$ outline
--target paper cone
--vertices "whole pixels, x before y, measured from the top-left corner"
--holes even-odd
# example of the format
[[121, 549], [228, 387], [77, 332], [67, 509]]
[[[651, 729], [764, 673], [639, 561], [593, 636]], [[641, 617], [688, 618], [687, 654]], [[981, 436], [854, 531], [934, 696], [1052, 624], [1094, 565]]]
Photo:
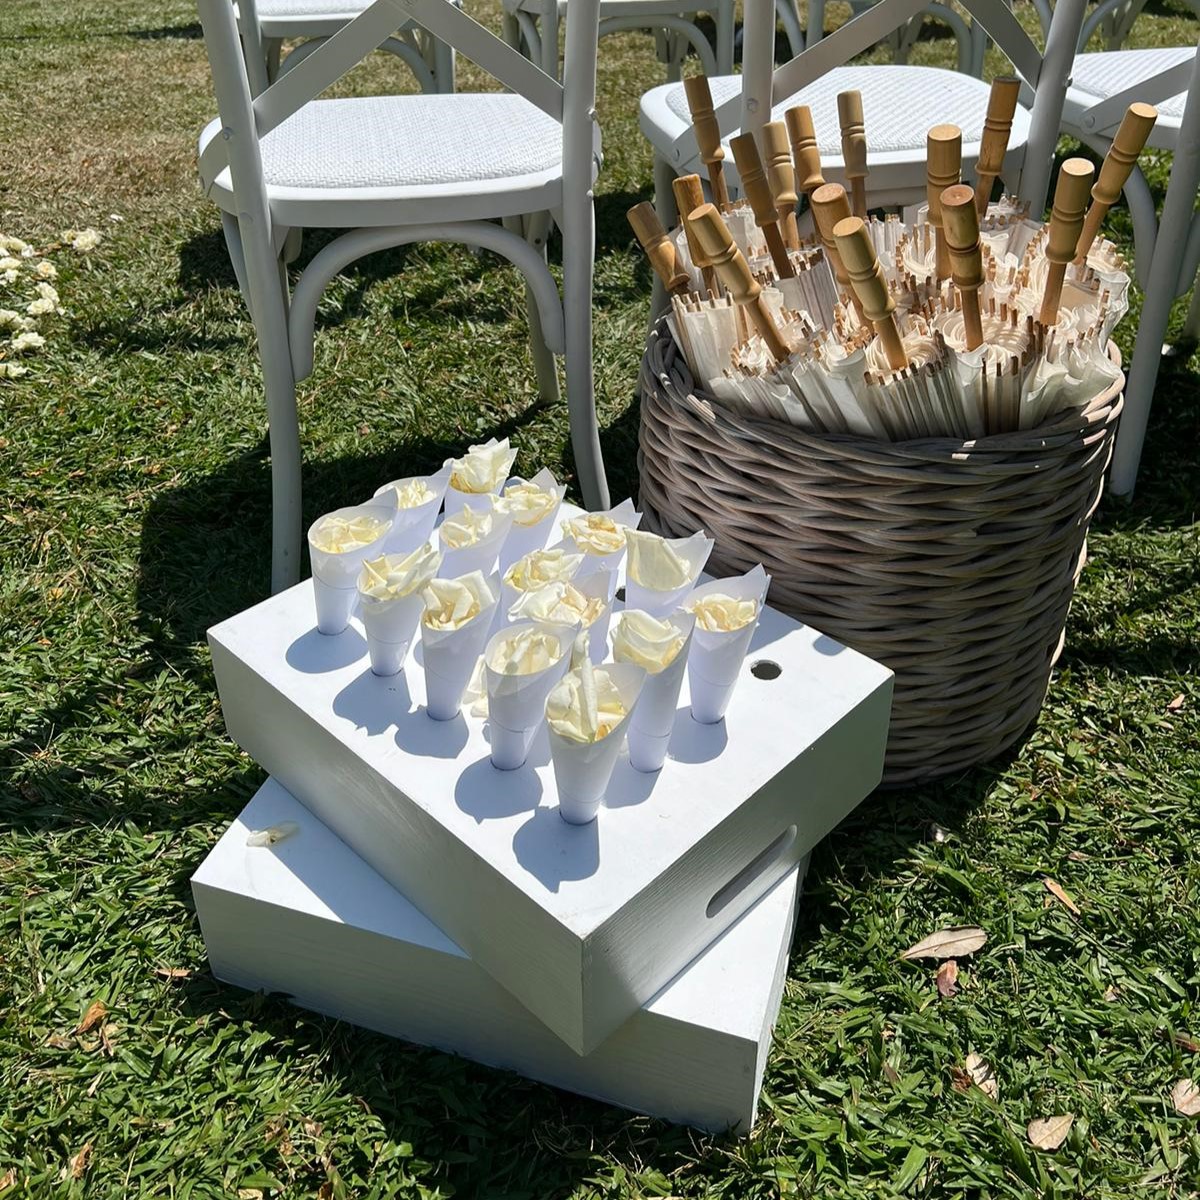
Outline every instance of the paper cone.
[[[603, 662], [607, 655], [607, 637], [616, 582], [615, 572], [603, 571], [582, 579], [575, 578], [566, 582], [589, 600], [600, 599], [604, 605], [603, 609], [587, 628], [588, 652], [591, 661], [596, 664]], [[561, 625], [572, 630], [575, 637], [583, 627], [582, 619], [563, 620], [558, 617], [521, 612], [524, 607], [520, 601], [526, 597], [540, 597], [543, 591], [557, 587], [552, 582], [543, 589], [519, 593], [509, 602], [509, 611], [503, 616], [506, 622], [513, 623], [523, 620], [532, 620], [545, 624]]]
[[[488, 718], [491, 742], [491, 762], [500, 770], [513, 770], [523, 765], [536, 732], [544, 721], [544, 704], [549, 693], [569, 668], [573, 631], [569, 627], [544, 625], [533, 622], [520, 622], [503, 629], [490, 638], [484, 652], [488, 702]], [[524, 675], [502, 675], [494, 670], [488, 661], [495, 643], [524, 628], [544, 630], [559, 641], [560, 659], [543, 671]]]
[[674, 612], [693, 591], [696, 579], [703, 570], [715, 542], [701, 531], [686, 538], [666, 539], [667, 543], [689, 564], [690, 578], [687, 583], [677, 588], [666, 590], [653, 589], [637, 583], [626, 569], [625, 607], [629, 609], [640, 609], [655, 617], [662, 618]]
[[[501, 570], [501, 587], [499, 605], [499, 624], [506, 624], [509, 619], [509, 611], [521, 596], [527, 594], [526, 590], [515, 588], [503, 578], [511, 566], [520, 561], [519, 558]], [[567, 554], [573, 556], [577, 554], [573, 543], [565, 540], [548, 547], [542, 547], [538, 549], [562, 550]], [[573, 572], [569, 572], [564, 579], [573, 583], [580, 577], [581, 563]]]
[[[503, 461], [495, 464], [497, 474], [493, 486], [485, 492], [465, 492], [458, 490], [452, 482], [448, 483], [444, 504], [446, 515], [452, 515], [460, 510], [464, 504], [484, 502], [488, 497], [494, 496], [507, 478], [517, 453], [515, 448], [509, 447], [507, 438], [499, 440], [493, 437], [485, 443], [470, 447], [470, 451], [485, 450], [496, 448], [503, 449]], [[455, 459], [446, 459], [444, 466], [453, 475]]]
[[372, 543], [343, 553], [332, 553], [318, 549], [312, 542], [314, 530], [325, 517], [320, 518], [307, 530], [313, 579], [318, 632], [332, 636], [342, 633], [346, 628], [357, 604], [357, 577], [364, 561], [382, 553], [394, 516], [394, 508], [373, 503], [342, 508], [324, 516], [335, 516], [351, 519], [360, 515], [369, 515], [389, 523], [383, 533]]
[[559, 485], [554, 476], [548, 469], [542, 469], [529, 481], [516, 477], [506, 482], [505, 489], [513, 484], [530, 483], [557, 495], [558, 501], [547, 514], [534, 524], [522, 525], [514, 518], [508, 535], [499, 553], [499, 569], [501, 573], [526, 554], [545, 547], [556, 526], [557, 518], [566, 489], [566, 485]]
[[[511, 515], [495, 511], [493, 496], [486, 500], [493, 513], [493, 529], [489, 535], [472, 545], [457, 549], [449, 547], [439, 538], [439, 547], [443, 554], [443, 566], [439, 574], [444, 578], [457, 578], [475, 571], [490, 575], [496, 567], [498, 554], [509, 532], [512, 521]], [[480, 507], [479, 498], [475, 497], [470, 504], [462, 506], [478, 511]], [[447, 515], [454, 515], [447, 511]]]
[[369, 653], [372, 672], [378, 676], [391, 676], [402, 670], [424, 606], [420, 589], [397, 599], [380, 600], [360, 592], [359, 599]]
[[442, 721], [454, 719], [460, 712], [463, 695], [488, 640], [496, 610], [498, 591], [498, 577], [494, 575], [487, 580], [488, 602], [481, 606], [480, 612], [466, 624], [454, 630], [436, 630], [421, 621], [420, 630], [426, 690], [426, 712], [432, 719]]
[[570, 824], [585, 824], [595, 820], [632, 720], [636, 714], [646, 675], [644, 670], [631, 664], [609, 664], [601, 668], [611, 678], [620, 694], [626, 714], [607, 736], [597, 742], [581, 743], [557, 733], [552, 727], [548, 731], [551, 755], [559, 800], [559, 815]]
[[672, 661], [661, 671], [647, 674], [638, 705], [628, 732], [630, 763], [637, 770], [651, 774], [661, 769], [666, 757], [674, 725], [677, 703], [688, 661], [695, 623], [693, 614], [678, 612], [662, 618], [675, 627], [685, 640]]
[[747, 626], [730, 632], [709, 632], [696, 625], [688, 658], [688, 674], [693, 716], [699, 723], [714, 724], [723, 719], [741, 671], [742, 664], [756, 628], [771, 578], [760, 565], [743, 576], [715, 580], [696, 589], [688, 599], [689, 606], [711, 594], [723, 594], [739, 599], [752, 599], [758, 602], [758, 614]]
[[[445, 466], [435, 474], [418, 477], [408, 477], [390, 482], [376, 491], [374, 498], [375, 503], [389, 503], [396, 509], [393, 527], [385, 542], [385, 553], [407, 554], [430, 539], [440, 511], [449, 480], [450, 468]], [[422, 479], [430, 489], [436, 493], [436, 498], [421, 505], [409, 508], [401, 508], [396, 505], [396, 489], [417, 478]]]
[[[603, 555], [590, 553], [575, 544], [574, 540], [564, 531], [563, 539], [567, 548], [585, 555], [575, 579], [581, 579], [600, 571], [608, 570], [617, 571], [625, 555], [625, 548]], [[638, 528], [643, 514], [636, 511], [631, 499], [627, 499], [618, 505], [599, 514], [610, 517], [616, 524], [632, 529]]]

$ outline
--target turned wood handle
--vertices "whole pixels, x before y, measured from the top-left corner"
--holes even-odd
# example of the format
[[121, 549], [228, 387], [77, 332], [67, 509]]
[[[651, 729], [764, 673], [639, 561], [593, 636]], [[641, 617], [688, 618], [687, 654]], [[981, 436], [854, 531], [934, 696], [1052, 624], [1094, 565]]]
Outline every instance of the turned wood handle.
[[765, 173], [761, 157], [753, 134], [748, 131], [730, 139], [730, 145], [741, 182], [742, 190], [753, 211], [756, 224], [760, 226], [777, 221], [775, 203]]
[[844, 170], [847, 179], [865, 178], [868, 173], [867, 160], [867, 150], [861, 93], [856, 90], [841, 92], [836, 96], [841, 130]]
[[715, 268], [734, 302], [745, 308], [772, 355], [778, 361], [786, 360], [789, 352], [762, 300], [761, 287], [754, 277], [746, 260], [735, 243], [722, 217], [714, 205], [706, 203], [688, 215], [688, 221], [693, 225], [705, 256]]
[[722, 161], [725, 156], [708, 80], [703, 74], [685, 78], [683, 82], [701, 159], [706, 165]]
[[978, 294], [983, 281], [982, 254], [979, 233], [979, 220], [973, 188], [965, 185], [957, 184], [944, 190], [940, 198], [944, 232], [949, 253], [952, 279], [962, 296], [967, 350], [973, 350], [982, 343], [982, 325]]
[[976, 166], [976, 211], [982, 216], [987, 207], [994, 182], [1001, 172], [1006, 154], [1020, 89], [1020, 80], [1012, 76], [1003, 76], [993, 79]]
[[864, 309], [841, 257], [834, 235], [834, 230], [839, 222], [851, 216], [850, 204], [845, 190], [840, 184], [828, 183], [816, 189], [810, 197], [814, 223], [840, 290], [848, 294], [860, 316], [865, 316]]
[[1050, 325], [1056, 323], [1066, 265], [1073, 259], [1083, 226], [1086, 208], [1095, 173], [1093, 164], [1087, 159], [1072, 158], [1064, 161], [1058, 176], [1044, 252], [1050, 264], [1039, 319], [1044, 324]]
[[820, 155], [811, 110], [808, 106], [795, 106], [785, 111], [785, 121], [790, 140], [797, 186], [806, 194], [810, 194], [825, 183], [822, 173]]
[[627, 218], [655, 271], [669, 292], [684, 294], [690, 290], [689, 277], [680, 265], [676, 251], [653, 206], [648, 202], [642, 202], [628, 210]]
[[761, 132], [767, 179], [777, 211], [793, 209], [798, 200], [795, 175], [786, 125], [781, 121], [773, 121], [763, 126]]
[[1087, 213], [1076, 251], [1076, 261], [1082, 261], [1090, 249], [1109, 210], [1119, 197], [1155, 124], [1158, 114], [1154, 105], [1135, 103], [1128, 107], [1091, 190], [1092, 203]]
[[927, 134], [927, 202], [929, 223], [937, 228], [942, 227], [940, 200], [942, 191], [960, 182], [962, 133], [959, 127], [947, 124], [934, 126]]
[[907, 359], [894, 314], [895, 302], [889, 291], [871, 239], [861, 218], [852, 216], [840, 220], [833, 229], [834, 239], [855, 291], [861, 301], [866, 315], [875, 325], [890, 365], [895, 370], [900, 370], [908, 365]]
[[699, 176], [694, 174], [674, 178], [672, 185], [677, 209], [680, 214], [692, 261], [697, 268], [708, 264], [688, 215], [705, 203], [702, 184]]

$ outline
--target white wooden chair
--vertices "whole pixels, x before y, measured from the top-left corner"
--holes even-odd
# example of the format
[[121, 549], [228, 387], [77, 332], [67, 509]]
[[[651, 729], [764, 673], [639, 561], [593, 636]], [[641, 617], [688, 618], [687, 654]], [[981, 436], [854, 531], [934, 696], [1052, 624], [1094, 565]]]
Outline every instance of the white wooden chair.
[[[370, 0], [257, 0], [256, 12], [266, 71], [255, 88], [256, 71], [251, 69], [251, 86], [256, 92], [261, 90], [283, 70], [295, 65], [369, 6]], [[429, 93], [452, 93], [455, 89], [455, 51], [410, 21], [378, 47], [396, 56], [412, 70], [421, 91]], [[284, 40], [300, 40], [301, 44], [281, 63], [281, 51]]]
[[[601, 154], [594, 112], [598, 0], [574, 0], [566, 32], [567, 85], [550, 78], [446, 0], [378, 0], [259, 95], [253, 95], [236, 25], [233, 0], [198, 0], [221, 115], [200, 136], [200, 176], [205, 193], [219, 206], [232, 260], [256, 329], [263, 370], [270, 434], [273, 498], [272, 588], [277, 591], [299, 578], [301, 539], [301, 455], [294, 385], [312, 371], [314, 318], [323, 287], [344, 267], [366, 253], [418, 241], [455, 241], [496, 251], [517, 266], [526, 278], [534, 359], [544, 399], [558, 397], [553, 354], [565, 354], [568, 410], [575, 464], [588, 507], [607, 508], [608, 498], [594, 409], [591, 326], [594, 226], [592, 187]], [[510, 90], [502, 93], [314, 99], [407, 21], [415, 22], [486, 70]], [[517, 232], [523, 215], [550, 212], [563, 232], [563, 289], [561, 298], [542, 251]], [[281, 254], [293, 228], [346, 229], [315, 256], [291, 289]]]
[[[746, 0], [744, 73], [710, 80], [719, 126], [727, 132], [725, 170], [733, 184], [737, 173], [727, 139], [740, 130], [755, 130], [798, 102], [811, 106], [826, 179], [844, 180], [836, 95], [855, 88], [862, 93], [870, 165], [869, 194], [872, 206], [918, 204], [925, 199], [926, 134], [934, 124], [952, 122], [962, 128], [962, 164], [968, 172], [977, 157], [990, 87], [972, 76], [936, 68], [899, 65], [846, 66], [851, 57], [878, 43], [888, 31], [913, 18], [924, 6], [923, 0], [882, 0], [778, 69], [773, 69], [774, 31], [769, 0]], [[963, 0], [963, 5], [1007, 55], [1034, 95], [1031, 108], [1017, 106], [1003, 180], [1038, 212], [1045, 204], [1065, 90], [1086, 0], [1059, 0], [1043, 56], [1030, 40], [1003, 0]], [[640, 125], [655, 150], [656, 207], [666, 226], [677, 220], [671, 182], [675, 175], [707, 171], [700, 161], [683, 85], [670, 84], [650, 90], [641, 100]]]
[[[1184, 329], [1185, 340], [1200, 339], [1200, 216], [1194, 209], [1200, 182], [1200, 45], [1079, 53], [1073, 60], [1063, 116], [1063, 130], [1102, 154], [1107, 150], [1127, 106], [1135, 100], [1155, 104], [1159, 114], [1148, 144], [1174, 153], [1170, 178], [1160, 217], [1142, 171], [1135, 169], [1123, 190], [1133, 219], [1136, 277], [1144, 295], [1133, 355], [1128, 369], [1125, 403], [1110, 476], [1110, 487], [1115, 494], [1130, 494], [1134, 488], [1172, 303], [1191, 289], [1193, 294]], [[1093, 29], [1101, 27], [1111, 8], [1121, 11], [1123, 0], [1101, 5], [1089, 18]]]

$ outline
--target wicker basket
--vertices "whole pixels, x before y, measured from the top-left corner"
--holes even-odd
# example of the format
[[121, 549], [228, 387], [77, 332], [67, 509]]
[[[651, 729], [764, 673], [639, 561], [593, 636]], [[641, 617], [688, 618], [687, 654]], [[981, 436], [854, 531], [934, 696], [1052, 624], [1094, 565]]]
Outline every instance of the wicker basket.
[[891, 667], [897, 677], [883, 783], [894, 785], [945, 775], [987, 759], [1014, 743], [1038, 713], [1062, 644], [1067, 612], [1085, 556], [1085, 535], [1099, 499], [1122, 403], [1123, 377], [1082, 411], [1066, 413], [1034, 430], [965, 442], [947, 438], [889, 444], [850, 436], [816, 436], [778, 421], [740, 417], [699, 393], [675, 344], [661, 324], [650, 336], [641, 371], [640, 490], [643, 526], [674, 537], [705, 527], [716, 540], [709, 570], [734, 574], [762, 561], [773, 576], [771, 604]]

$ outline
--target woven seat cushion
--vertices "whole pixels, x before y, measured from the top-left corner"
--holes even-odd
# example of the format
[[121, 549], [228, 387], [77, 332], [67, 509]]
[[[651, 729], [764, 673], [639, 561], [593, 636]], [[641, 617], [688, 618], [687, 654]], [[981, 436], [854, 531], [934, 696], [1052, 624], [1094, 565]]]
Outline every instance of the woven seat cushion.
[[[539, 176], [561, 167], [562, 126], [520, 96], [499, 93], [332, 99], [311, 101], [261, 141], [264, 176], [268, 187], [310, 190], [401, 189]], [[202, 148], [220, 125], [213, 121], [201, 138]]]
[[256, 8], [259, 19], [302, 17], [333, 14], [348, 16], [357, 15], [366, 9], [373, 0], [257, 0]]
[[[937, 68], [897, 65], [846, 66], [830, 71], [797, 94], [774, 106], [773, 117], [781, 120], [786, 109], [797, 104], [810, 105], [822, 159], [841, 163], [841, 146], [836, 97], [840, 91], [857, 90], [861, 91], [868, 145], [872, 160], [886, 154], [924, 153], [927, 132], [932, 126], [951, 121], [962, 129], [964, 145], [980, 141], [989, 95], [989, 86], [972, 77]], [[692, 123], [683, 85], [667, 85], [665, 99], [670, 112], [679, 120], [677, 130], [663, 130], [672, 138]], [[723, 76], [709, 81], [716, 106], [740, 93], [740, 76]], [[1014, 124], [1014, 133], [1022, 136], [1027, 122], [1020, 114]]]
[[[1189, 60], [1196, 55], [1196, 47], [1166, 47], [1149, 49], [1108, 51], [1076, 55], [1072, 69], [1071, 88], [1092, 98], [1093, 103], [1123, 91], [1181, 62]], [[1177, 124], [1182, 118], [1187, 92], [1156, 102], [1161, 120], [1170, 120]]]

